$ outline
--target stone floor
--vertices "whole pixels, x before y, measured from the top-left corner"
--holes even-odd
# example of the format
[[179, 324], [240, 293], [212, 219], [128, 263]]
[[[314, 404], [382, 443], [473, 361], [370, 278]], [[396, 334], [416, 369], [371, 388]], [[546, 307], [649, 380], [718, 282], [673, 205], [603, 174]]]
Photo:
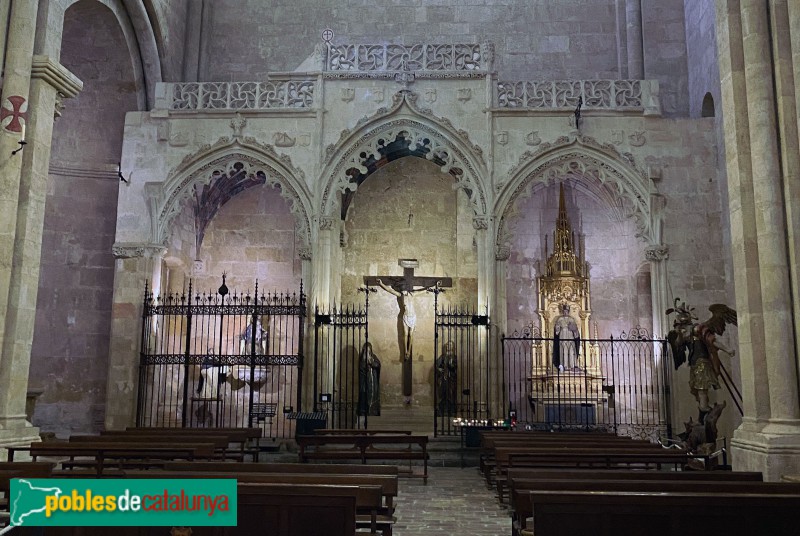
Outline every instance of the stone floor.
[[511, 520], [508, 510], [500, 506], [492, 492], [486, 488], [485, 482], [475, 467], [462, 468], [450, 467], [429, 467], [429, 477], [427, 486], [419, 479], [401, 478], [395, 513], [397, 521], [393, 532], [395, 536], [420, 536], [449, 534], [455, 536], [505, 536], [511, 534]]

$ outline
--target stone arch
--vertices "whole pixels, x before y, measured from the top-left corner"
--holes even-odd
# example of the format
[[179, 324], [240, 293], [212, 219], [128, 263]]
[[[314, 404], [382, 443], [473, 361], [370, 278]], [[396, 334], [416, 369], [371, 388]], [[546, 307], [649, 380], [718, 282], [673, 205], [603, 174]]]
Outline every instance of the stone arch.
[[[122, 30], [127, 46], [136, 81], [139, 110], [147, 110], [154, 103], [155, 87], [157, 83], [162, 81], [161, 61], [156, 37], [150, 19], [141, 2], [133, 2], [125, 0], [67, 0], [64, 4], [64, 10], [58, 14], [54, 9], [47, 13], [49, 17], [61, 16], [58, 24], [52, 27], [63, 28], [63, 14], [75, 4], [82, 1], [92, 1], [103, 5], [113, 12]], [[45, 50], [41, 53], [51, 54], [55, 57], [59, 57], [59, 50]], [[52, 26], [48, 20], [48, 28]], [[52, 45], [60, 47], [60, 43]]]
[[172, 221], [191, 198], [197, 186], [209, 185], [215, 176], [226, 175], [235, 170], [250, 174], [263, 173], [266, 185], [279, 187], [281, 196], [290, 203], [290, 209], [295, 218], [298, 235], [303, 249], [309, 248], [311, 235], [310, 230], [311, 196], [305, 184], [303, 172], [293, 166], [290, 157], [276, 153], [272, 146], [258, 143], [253, 138], [233, 139], [222, 137], [213, 145], [203, 147], [198, 152], [188, 156], [172, 171], [163, 183], [146, 183], [145, 188], [149, 203], [152, 223], [153, 243], [164, 244], [168, 237], [168, 230]]
[[490, 208], [489, 190], [486, 186], [487, 173], [481, 149], [470, 142], [467, 132], [455, 129], [449, 119], [436, 117], [430, 110], [416, 106], [417, 95], [407, 90], [403, 90], [393, 95], [393, 105], [389, 108], [381, 108], [371, 117], [361, 118], [355, 129], [342, 131], [338, 142], [328, 146], [326, 151], [327, 163], [323, 171], [324, 186], [319, 196], [319, 212], [322, 217], [331, 218], [340, 204], [340, 196], [348, 191], [354, 192], [358, 185], [356, 178], [359, 174], [368, 176], [370, 162], [380, 160], [386, 148], [401, 139], [408, 144], [409, 154], [426, 158], [439, 164], [442, 172], [451, 174], [455, 180], [455, 188], [463, 189], [468, 197], [476, 216], [485, 216]]
[[636, 167], [632, 154], [619, 154], [611, 144], [601, 145], [591, 138], [583, 136], [569, 137], [564, 136], [552, 143], [543, 143], [537, 152], [523, 154], [519, 162], [509, 173], [509, 179], [501, 188], [494, 207], [494, 214], [497, 219], [496, 248], [508, 247], [509, 221], [519, 200], [530, 195], [537, 185], [543, 185], [562, 178], [571, 178], [580, 187], [608, 206], [610, 210], [621, 218], [632, 216], [635, 220], [639, 237], [649, 245], [661, 244], [661, 199], [652, 182]]

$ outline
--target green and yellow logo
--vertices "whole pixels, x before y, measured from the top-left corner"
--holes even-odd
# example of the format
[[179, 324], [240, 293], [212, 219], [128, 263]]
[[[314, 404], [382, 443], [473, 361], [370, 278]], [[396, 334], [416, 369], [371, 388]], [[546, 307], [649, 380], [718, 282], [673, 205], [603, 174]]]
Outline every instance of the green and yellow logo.
[[26, 479], [12, 479], [9, 498], [11, 526], [237, 526], [237, 485], [234, 479]]

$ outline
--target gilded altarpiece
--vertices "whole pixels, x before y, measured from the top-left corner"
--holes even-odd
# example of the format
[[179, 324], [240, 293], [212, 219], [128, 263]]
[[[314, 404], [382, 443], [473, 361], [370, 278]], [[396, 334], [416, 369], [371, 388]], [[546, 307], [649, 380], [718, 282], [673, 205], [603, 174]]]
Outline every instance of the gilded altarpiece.
[[[591, 294], [589, 266], [585, 259], [582, 247], [576, 247], [576, 241], [566, 209], [562, 183], [559, 198], [559, 211], [553, 238], [553, 252], [548, 255], [547, 241], [545, 241], [546, 259], [542, 273], [537, 279], [537, 302], [542, 338], [532, 344], [532, 361], [530, 402], [535, 411], [539, 408], [554, 421], [576, 420], [585, 424], [596, 423], [596, 404], [604, 402], [607, 398], [602, 389], [603, 382], [599, 345], [590, 340]], [[574, 411], [581, 415], [571, 415]]]

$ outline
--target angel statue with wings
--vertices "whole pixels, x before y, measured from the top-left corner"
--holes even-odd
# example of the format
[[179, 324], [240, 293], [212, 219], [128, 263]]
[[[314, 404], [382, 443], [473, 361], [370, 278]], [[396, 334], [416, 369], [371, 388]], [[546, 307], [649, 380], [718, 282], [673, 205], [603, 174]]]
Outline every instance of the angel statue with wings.
[[688, 308], [685, 303], [678, 305], [679, 298], [675, 298], [674, 308], [667, 309], [666, 314], [676, 313], [676, 318], [667, 338], [672, 350], [676, 370], [687, 360], [687, 351], [690, 370], [689, 389], [698, 402], [701, 418], [711, 410], [709, 403], [709, 389], [719, 389], [719, 378], [721, 367], [718, 351], [723, 351], [731, 356], [735, 356], [735, 351], [726, 347], [716, 337], [724, 333], [727, 324], [737, 325], [737, 316], [736, 311], [723, 304], [714, 304], [708, 307], [713, 316], [704, 322], [695, 324], [694, 308]]

